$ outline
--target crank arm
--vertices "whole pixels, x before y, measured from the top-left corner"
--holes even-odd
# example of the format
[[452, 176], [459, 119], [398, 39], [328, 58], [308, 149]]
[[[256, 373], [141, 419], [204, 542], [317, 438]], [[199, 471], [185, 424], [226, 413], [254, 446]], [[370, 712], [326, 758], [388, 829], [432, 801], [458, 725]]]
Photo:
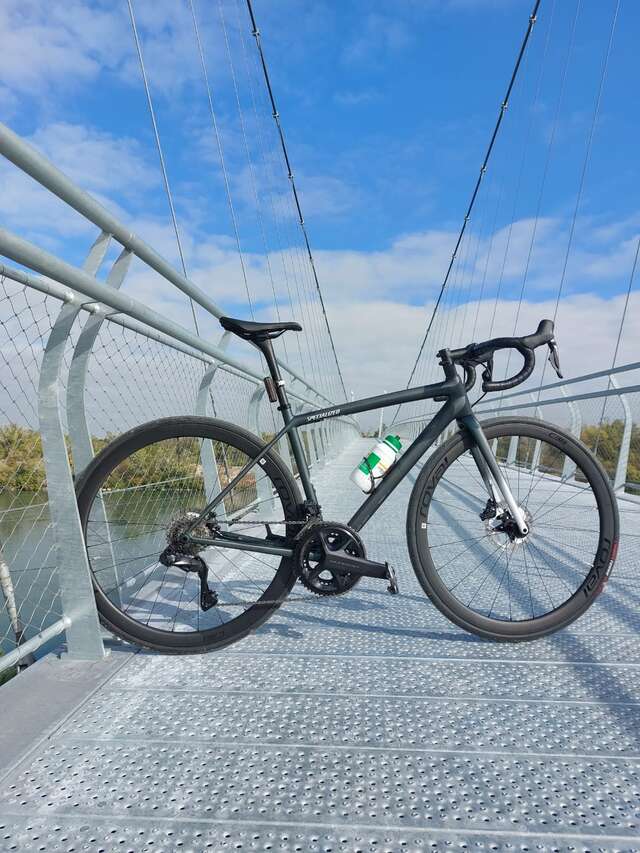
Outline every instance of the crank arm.
[[341, 549], [333, 551], [327, 551], [324, 558], [324, 568], [328, 570], [340, 573], [349, 573], [369, 577], [389, 579], [389, 568], [387, 564], [377, 562], [351, 555]]

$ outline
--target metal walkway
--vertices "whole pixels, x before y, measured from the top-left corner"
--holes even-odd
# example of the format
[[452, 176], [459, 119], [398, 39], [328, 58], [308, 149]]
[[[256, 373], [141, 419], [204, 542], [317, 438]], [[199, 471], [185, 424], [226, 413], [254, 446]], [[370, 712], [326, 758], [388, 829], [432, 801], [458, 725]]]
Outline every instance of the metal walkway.
[[[364, 581], [347, 597], [286, 605], [255, 635], [219, 654], [171, 658], [114, 648], [101, 676], [98, 665], [44, 660], [3, 689], [8, 702], [20, 690], [21, 713], [39, 713], [24, 702], [27, 688], [38, 703], [38, 678], [82, 678], [81, 667], [99, 672], [91, 691], [8, 772], [0, 790], [0, 850], [41, 851], [300, 851], [304, 853], [452, 850], [571, 851], [640, 851], [640, 610], [631, 549], [637, 512], [622, 511], [622, 552], [610, 585], [593, 608], [566, 632], [535, 644], [501, 645], [483, 642], [454, 628], [427, 602], [410, 568], [404, 540], [404, 517], [411, 483], [405, 483], [364, 533], [370, 555], [396, 564], [402, 595], [392, 599], [380, 583]], [[357, 489], [343, 484], [367, 441], [356, 441], [316, 476], [326, 518], [344, 519], [359, 500]]]

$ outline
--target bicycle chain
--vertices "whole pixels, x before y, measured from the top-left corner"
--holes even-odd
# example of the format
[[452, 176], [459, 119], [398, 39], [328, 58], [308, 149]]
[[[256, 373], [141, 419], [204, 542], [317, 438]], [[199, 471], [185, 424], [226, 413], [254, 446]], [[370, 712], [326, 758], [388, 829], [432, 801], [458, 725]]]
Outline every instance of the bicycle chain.
[[[280, 605], [284, 603], [297, 603], [312, 602], [317, 603], [324, 602], [329, 603], [336, 596], [319, 596], [312, 592], [310, 595], [300, 596], [287, 596], [281, 599], [261, 601], [263, 600], [240, 602], [236, 601], [228, 603], [218, 602], [216, 607], [253, 606], [257, 605], [261, 606]], [[254, 524], [309, 526], [323, 523], [317, 519], [306, 519], [308, 520], [286, 521], [282, 520], [278, 521], [267, 521], [261, 520]], [[236, 521], [229, 521], [221, 520], [219, 523], [230, 525], [239, 524], [243, 524], [242, 520]], [[295, 580], [300, 580], [298, 575]]]

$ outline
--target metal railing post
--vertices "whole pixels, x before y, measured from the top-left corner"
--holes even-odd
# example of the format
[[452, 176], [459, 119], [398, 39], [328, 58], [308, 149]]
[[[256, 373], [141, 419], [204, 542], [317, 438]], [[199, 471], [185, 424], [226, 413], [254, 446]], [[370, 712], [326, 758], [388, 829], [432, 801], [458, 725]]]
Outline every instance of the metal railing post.
[[[627, 480], [627, 474], [633, 428], [633, 421], [632, 412], [625, 394], [620, 394], [619, 399], [623, 408], [624, 414], [624, 422], [623, 433], [619, 450], [613, 485], [614, 491], [624, 491]], [[617, 380], [614, 376], [610, 376], [610, 383], [614, 388], [619, 389], [619, 384]]]
[[[85, 400], [85, 392], [89, 361], [93, 347], [102, 326], [106, 319], [106, 315], [97, 314], [89, 315], [79, 336], [72, 357], [69, 369], [67, 385], [66, 406], [70, 446], [76, 476], [93, 460], [94, 450], [87, 419]], [[106, 509], [103, 496], [99, 493], [94, 504], [94, 522], [103, 524], [104, 552], [105, 566], [103, 570], [104, 582], [113, 592], [115, 598], [120, 601], [119, 575], [111, 541]], [[120, 288], [128, 271], [132, 257], [131, 251], [123, 249], [113, 265], [106, 279], [106, 284], [116, 290]]]
[[[64, 366], [64, 354], [78, 311], [77, 305], [64, 304], [50, 332], [41, 363], [38, 392], [38, 409], [50, 515], [52, 523], [57, 560], [58, 578], [64, 615], [71, 621], [65, 631], [69, 656], [90, 660], [103, 658], [104, 653], [84, 540], [79, 517], [71, 468], [65, 440], [62, 396], [64, 388], [61, 374]], [[92, 247], [84, 265], [84, 271], [93, 276], [103, 261], [111, 236], [102, 231]]]
[[[94, 451], [86, 416], [85, 391], [88, 366], [93, 346], [107, 315], [95, 314], [88, 317], [80, 334], [73, 353], [69, 369], [66, 400], [69, 437], [75, 469], [79, 473], [93, 460]], [[106, 279], [106, 284], [116, 290], [120, 288], [128, 271], [133, 254], [124, 248], [114, 263]]]
[[[574, 401], [567, 399], [567, 403], [570, 414], [570, 423], [569, 430], [576, 438], [580, 439], [582, 427], [582, 420], [581, 411]], [[562, 474], [562, 479], [571, 479], [575, 474], [576, 468], [576, 464], [569, 456], [565, 456]], [[569, 396], [564, 385], [559, 389], [563, 397], [568, 398]]]
[[[221, 491], [221, 486], [217, 461], [215, 457], [215, 450], [209, 441], [201, 446], [200, 453], [206, 497], [210, 500], [213, 496]], [[211, 385], [220, 364], [214, 363], [206, 368], [201, 379], [197, 394], [195, 411], [198, 416], [208, 417], [208, 405]], [[226, 520], [226, 508], [223, 500], [217, 511], [221, 520]], [[226, 342], [221, 342], [220, 346], [225, 346]]]

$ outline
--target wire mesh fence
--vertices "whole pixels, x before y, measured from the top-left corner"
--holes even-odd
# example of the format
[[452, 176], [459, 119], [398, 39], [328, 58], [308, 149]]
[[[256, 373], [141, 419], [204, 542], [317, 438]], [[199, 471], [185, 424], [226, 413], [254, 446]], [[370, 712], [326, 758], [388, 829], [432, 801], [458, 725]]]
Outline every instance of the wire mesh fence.
[[55, 580], [55, 556], [48, 505], [37, 404], [39, 373], [44, 348], [59, 308], [58, 301], [0, 276], [0, 345], [3, 367], [0, 377], [0, 548], [1, 605], [0, 610], [0, 648], [6, 652], [14, 648], [28, 636], [39, 631], [62, 616]]
[[[89, 309], [79, 313], [66, 335], [58, 393], [63, 434], [72, 471], [76, 478], [88, 459], [124, 431], [156, 418], [200, 414], [232, 422], [268, 441], [280, 427], [259, 381], [165, 337], [161, 338], [140, 324], [123, 325], [121, 315], [106, 316], [90, 337], [90, 351], [85, 354], [86, 331], [96, 319]], [[3, 365], [0, 381], [0, 648], [7, 660], [16, 660], [16, 649], [61, 624], [65, 614], [60, 592], [55, 531], [51, 516], [41, 428], [41, 373], [46, 350], [65, 302], [3, 275], [0, 279], [0, 347]], [[303, 431], [303, 440], [310, 464], [321, 461], [327, 451], [328, 431], [320, 437], [318, 428]], [[84, 428], [91, 447], [88, 458], [79, 439]], [[287, 465], [292, 463], [283, 441], [279, 448]], [[314, 406], [299, 397], [293, 405], [308, 409]], [[86, 355], [86, 365], [78, 371], [78, 359]], [[20, 665], [31, 661], [26, 653]]]

